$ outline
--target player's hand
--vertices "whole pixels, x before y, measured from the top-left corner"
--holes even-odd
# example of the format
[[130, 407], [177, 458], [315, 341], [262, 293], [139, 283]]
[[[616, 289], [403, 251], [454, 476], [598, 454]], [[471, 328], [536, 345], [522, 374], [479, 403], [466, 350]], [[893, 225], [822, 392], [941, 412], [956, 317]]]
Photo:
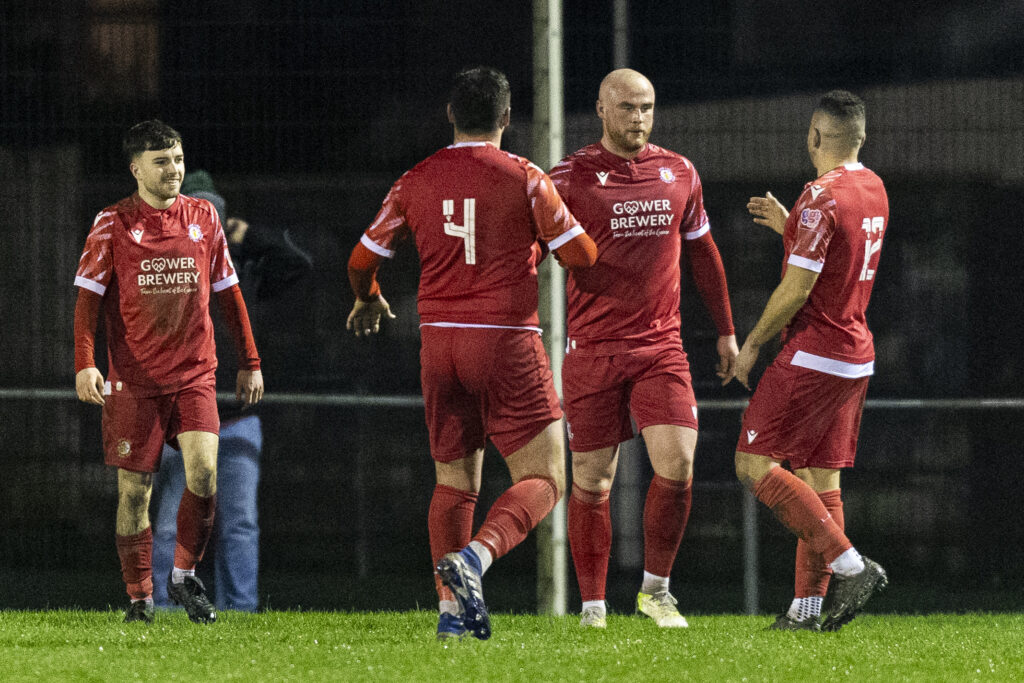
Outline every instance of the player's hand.
[[105, 405], [105, 400], [103, 396], [104, 380], [102, 375], [97, 368], [93, 367], [83, 369], [76, 374], [76, 390], [78, 399], [84, 402], [99, 405]]
[[750, 197], [747, 206], [748, 212], [752, 215], [755, 223], [769, 227], [778, 234], [783, 234], [789, 211], [768, 191], [764, 197]]
[[735, 335], [719, 336], [717, 343], [717, 350], [719, 357], [719, 361], [716, 365], [716, 374], [722, 381], [723, 386], [727, 384], [733, 378], [734, 374], [735, 361], [739, 353]]
[[733, 375], [745, 388], [750, 389], [749, 382], [749, 374], [759, 356], [760, 346], [752, 343], [748, 339], [740, 350], [735, 362], [733, 370]]
[[357, 299], [347, 319], [346, 328], [354, 331], [357, 337], [379, 332], [381, 318], [385, 316], [389, 319], [397, 318], [391, 311], [388, 303], [381, 294], [376, 299], [372, 301], [364, 301]]
[[245, 371], [247, 370], [239, 370], [237, 374], [236, 385], [236, 399], [243, 402], [246, 407], [254, 405], [260, 401], [264, 394], [264, 385], [261, 370]]

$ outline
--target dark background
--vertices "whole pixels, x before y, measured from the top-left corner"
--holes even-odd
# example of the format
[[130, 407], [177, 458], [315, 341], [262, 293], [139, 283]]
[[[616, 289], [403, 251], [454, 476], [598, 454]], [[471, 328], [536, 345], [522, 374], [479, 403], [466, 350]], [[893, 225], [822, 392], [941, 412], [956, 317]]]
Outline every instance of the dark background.
[[[159, 117], [183, 132], [188, 168], [210, 170], [233, 215], [283, 229], [315, 256], [316, 270], [285, 300], [251, 306], [269, 390], [378, 395], [417, 395], [416, 256], [408, 248], [382, 270], [381, 281], [399, 317], [374, 340], [355, 340], [343, 331], [351, 300], [344, 271], [347, 255], [400, 173], [451, 140], [443, 111], [450, 76], [461, 66], [484, 63], [504, 69], [513, 85], [513, 122], [504, 146], [530, 157], [533, 73], [531, 3], [451, 2], [157, 2], [153, 0], [80, 0], [51, 7], [32, 2], [4, 2], [0, 11], [0, 305], [4, 358], [0, 363], [0, 387], [67, 389], [67, 398], [0, 400], [0, 608], [120, 604], [124, 600], [113, 541], [116, 475], [101, 464], [98, 411], [73, 401], [72, 276], [94, 213], [135, 189], [119, 150], [122, 131], [142, 118]], [[782, 248], [770, 233], [753, 229], [743, 210], [747, 197], [770, 189], [789, 206], [814, 173], [810, 165], [781, 166], [753, 141], [772, 133], [785, 150], [802, 155], [807, 121], [818, 94], [836, 86], [867, 93], [869, 139], [861, 158], [884, 177], [890, 194], [891, 219], [870, 315], [879, 357], [869, 399], [1019, 398], [1022, 373], [1021, 247], [1024, 132], [1024, 7], [1020, 2], [844, 3], [696, 0], [688, 3], [629, 2], [630, 65], [651, 77], [659, 96], [653, 140], [690, 156], [702, 172], [707, 208], [728, 273], [739, 337], [751, 329], [777, 279]], [[421, 410], [268, 404], [261, 503], [264, 605], [276, 608], [400, 609], [434, 604], [425, 519], [433, 479]], [[925, 406], [867, 409], [856, 470], [843, 475], [849, 532], [859, 548], [889, 566], [894, 585], [879, 610], [1021, 609], [1021, 410]], [[741, 610], [740, 490], [732, 481], [731, 458], [739, 423], [738, 410], [703, 409], [694, 512], [673, 578], [685, 612]], [[566, 0], [563, 23], [568, 152], [600, 137], [593, 111], [598, 82], [612, 66], [612, 3]], [[683, 277], [684, 334], [699, 400], [741, 398], [742, 388], [719, 388], [711, 371], [715, 332], [692, 285]], [[531, 539], [487, 575], [494, 609], [534, 610], [535, 545]], [[764, 609], [779, 609], [790, 596], [792, 540], [764, 513], [759, 520]], [[763, 166], [762, 174], [707, 151], [699, 112], [719, 105], [747, 113], [720, 138]], [[612, 610], [628, 610], [640, 573], [629, 534], [617, 534], [608, 592]], [[638, 487], [615, 489], [616, 523], [636, 516], [650, 471], [640, 463]], [[489, 456], [481, 512], [507, 480], [497, 458]]]

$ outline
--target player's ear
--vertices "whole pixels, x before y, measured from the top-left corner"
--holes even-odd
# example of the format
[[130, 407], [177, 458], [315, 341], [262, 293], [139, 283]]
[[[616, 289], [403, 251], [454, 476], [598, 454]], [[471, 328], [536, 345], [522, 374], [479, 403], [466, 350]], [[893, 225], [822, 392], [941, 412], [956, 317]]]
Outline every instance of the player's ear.
[[451, 103], [448, 103], [446, 107], [447, 117], [448, 122], [454, 125], [455, 123], [455, 119]]
[[499, 128], [504, 129], [508, 127], [510, 123], [510, 107], [507, 107], [501, 117], [499, 121]]
[[601, 100], [597, 98], [595, 105], [595, 110], [599, 118], [604, 119], [604, 108]]
[[822, 137], [820, 129], [814, 127], [814, 132], [813, 147], [818, 150], [821, 147]]

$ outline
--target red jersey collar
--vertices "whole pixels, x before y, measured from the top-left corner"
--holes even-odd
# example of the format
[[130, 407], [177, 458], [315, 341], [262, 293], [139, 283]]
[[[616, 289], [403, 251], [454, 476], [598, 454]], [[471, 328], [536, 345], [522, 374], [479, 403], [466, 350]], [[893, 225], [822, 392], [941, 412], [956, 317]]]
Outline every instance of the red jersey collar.
[[132, 196], [133, 202], [137, 211], [146, 217], [160, 217], [165, 216], [172, 217], [176, 216], [180, 213], [182, 204], [181, 195], [176, 196], [174, 201], [170, 206], [165, 209], [158, 209], [153, 207], [141, 198], [137, 190]]
[[631, 159], [626, 159], [616, 154], [605, 148], [602, 142], [598, 141], [596, 145], [606, 159], [611, 162], [617, 162], [621, 164], [626, 164], [632, 162], [640, 162], [651, 156], [652, 152], [651, 147], [651, 143], [645, 143], [644, 147], [640, 150], [636, 156]]

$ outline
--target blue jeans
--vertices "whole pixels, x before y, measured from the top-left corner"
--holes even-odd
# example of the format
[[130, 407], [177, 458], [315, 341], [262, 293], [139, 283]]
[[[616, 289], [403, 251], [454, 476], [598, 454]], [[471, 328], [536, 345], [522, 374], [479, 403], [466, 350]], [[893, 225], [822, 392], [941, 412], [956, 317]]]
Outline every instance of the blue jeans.
[[[256, 415], [248, 415], [221, 423], [217, 465], [217, 505], [211, 542], [214, 546], [214, 575], [213, 598], [217, 608], [223, 610], [255, 611], [259, 607], [258, 584], [259, 531], [257, 515], [257, 493], [262, 445], [261, 419]], [[171, 606], [166, 589], [166, 582], [172, 568], [177, 534], [177, 511], [186, 483], [182, 454], [165, 444], [159, 469], [154, 478], [155, 520], [153, 524], [153, 595], [156, 606]]]

